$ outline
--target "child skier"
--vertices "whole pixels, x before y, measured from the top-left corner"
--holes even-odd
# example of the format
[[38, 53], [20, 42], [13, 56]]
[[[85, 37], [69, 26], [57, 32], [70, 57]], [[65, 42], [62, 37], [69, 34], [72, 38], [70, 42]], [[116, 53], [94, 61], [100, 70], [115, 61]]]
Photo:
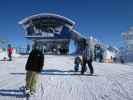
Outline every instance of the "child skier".
[[79, 67], [82, 63], [81, 59], [78, 55], [75, 59], [74, 64], [75, 64], [74, 67], [75, 72], [77, 72], [79, 69]]

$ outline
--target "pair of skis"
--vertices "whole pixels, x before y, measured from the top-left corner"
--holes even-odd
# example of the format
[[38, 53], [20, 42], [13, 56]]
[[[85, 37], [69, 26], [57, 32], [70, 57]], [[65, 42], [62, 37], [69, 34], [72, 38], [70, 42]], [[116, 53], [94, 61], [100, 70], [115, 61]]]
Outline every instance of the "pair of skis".
[[24, 97], [23, 100], [36, 100], [34, 95], [27, 94], [24, 86], [20, 87], [20, 89], [23, 93]]
[[24, 99], [22, 100], [37, 100], [35, 95], [26, 94], [24, 91]]
[[[38, 96], [37, 93], [30, 95], [32, 94], [26, 93], [25, 87], [24, 86], [19, 89], [23, 92], [24, 97], [23, 100], [40, 100], [39, 98], [39, 94]], [[42, 85], [41, 86], [41, 92], [42, 90], [41, 96], [43, 92], [44, 95], [44, 91]]]

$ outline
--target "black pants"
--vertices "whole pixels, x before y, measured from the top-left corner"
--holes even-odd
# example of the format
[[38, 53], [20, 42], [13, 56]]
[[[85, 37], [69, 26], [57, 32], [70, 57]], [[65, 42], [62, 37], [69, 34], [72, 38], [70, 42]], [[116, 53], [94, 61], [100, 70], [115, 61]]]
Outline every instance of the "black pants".
[[8, 54], [9, 60], [10, 62], [12, 59], [12, 55], [10, 54]]
[[92, 60], [88, 60], [87, 62], [87, 60], [83, 60], [83, 63], [81, 73], [83, 74], [87, 69], [86, 65], [87, 63], [90, 70], [90, 73], [93, 74], [94, 72], [92, 64]]

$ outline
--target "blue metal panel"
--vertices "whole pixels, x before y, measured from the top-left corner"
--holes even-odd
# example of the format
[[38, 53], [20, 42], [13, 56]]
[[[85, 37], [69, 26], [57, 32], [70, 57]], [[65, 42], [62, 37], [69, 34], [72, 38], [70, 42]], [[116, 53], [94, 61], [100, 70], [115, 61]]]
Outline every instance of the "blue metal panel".
[[71, 38], [71, 34], [69, 30], [69, 28], [65, 27], [64, 26], [60, 34], [55, 34], [55, 37], [53, 38], [62, 38], [60, 39], [65, 38], [69, 38], [67, 39]]
[[55, 33], [57, 32], [51, 33], [53, 32], [49, 33], [45, 32], [46, 33], [37, 33], [37, 34], [33, 32], [31, 31], [33, 30], [29, 30], [27, 36], [25, 37], [33, 39], [31, 38], [37, 38], [50, 39], [70, 39], [71, 37], [71, 31], [70, 33], [69, 28], [64, 26], [61, 32], [59, 33], [60, 32]]

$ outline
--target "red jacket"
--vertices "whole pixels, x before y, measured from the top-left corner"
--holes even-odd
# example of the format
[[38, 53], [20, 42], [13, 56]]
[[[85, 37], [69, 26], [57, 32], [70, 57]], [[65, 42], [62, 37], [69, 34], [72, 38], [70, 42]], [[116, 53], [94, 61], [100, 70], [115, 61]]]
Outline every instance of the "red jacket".
[[10, 54], [11, 55], [13, 51], [13, 48], [8, 48], [8, 54]]

